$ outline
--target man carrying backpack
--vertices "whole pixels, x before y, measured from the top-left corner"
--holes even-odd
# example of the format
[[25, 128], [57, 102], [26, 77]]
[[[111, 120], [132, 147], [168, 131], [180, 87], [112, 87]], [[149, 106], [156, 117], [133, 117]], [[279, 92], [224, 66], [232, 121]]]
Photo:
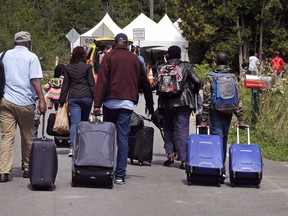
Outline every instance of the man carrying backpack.
[[[215, 71], [209, 73], [204, 80], [203, 93], [203, 102], [202, 119], [201, 126], [206, 128], [207, 124], [208, 115], [210, 118], [210, 122], [212, 130], [212, 134], [216, 135], [220, 135], [223, 137], [224, 165], [226, 160], [227, 142], [230, 124], [232, 119], [233, 113], [237, 116], [239, 123], [239, 127], [242, 128], [245, 126], [243, 114], [243, 110], [241, 104], [239, 100], [239, 90], [237, 77], [232, 73], [228, 66], [228, 56], [226, 52], [220, 52], [217, 54], [216, 67]], [[223, 177], [226, 178], [226, 174], [224, 171]]]
[[151, 89], [157, 89], [157, 94], [159, 95], [158, 102], [159, 111], [162, 116], [162, 120], [164, 135], [164, 146], [168, 159], [164, 162], [163, 166], [169, 166], [173, 163], [175, 158], [181, 161], [180, 169], [186, 169], [186, 145], [189, 132], [190, 114], [196, 111], [196, 100], [194, 95], [199, 93], [200, 85], [200, 80], [190, 63], [181, 61], [181, 48], [177, 46], [172, 46], [168, 48], [168, 55], [169, 59], [167, 63], [158, 66], [158, 72]]

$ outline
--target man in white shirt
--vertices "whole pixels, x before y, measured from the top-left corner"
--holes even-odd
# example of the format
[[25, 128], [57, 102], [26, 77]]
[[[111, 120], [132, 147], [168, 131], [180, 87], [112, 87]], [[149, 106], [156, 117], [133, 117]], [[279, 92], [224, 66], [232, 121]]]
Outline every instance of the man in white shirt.
[[41, 86], [41, 81], [43, 75], [39, 59], [35, 54], [30, 51], [32, 43], [30, 33], [22, 31], [15, 34], [14, 39], [15, 47], [5, 53], [3, 60], [5, 72], [5, 81], [4, 96], [1, 101], [0, 112], [0, 125], [2, 137], [0, 148], [0, 182], [7, 182], [9, 179], [9, 175], [13, 167], [14, 155], [14, 144], [15, 134], [17, 123], [20, 129], [21, 139], [22, 160], [24, 169], [23, 176], [25, 178], [29, 178], [29, 161], [30, 153], [34, 136], [34, 98], [36, 94], [40, 101], [39, 106], [41, 114], [46, 112], [46, 105]]
[[254, 56], [250, 56], [249, 59], [249, 66], [248, 71], [249, 69], [250, 74], [255, 75], [259, 74], [258, 73], [258, 69], [260, 65], [260, 62], [258, 58], [258, 53], [255, 53]]

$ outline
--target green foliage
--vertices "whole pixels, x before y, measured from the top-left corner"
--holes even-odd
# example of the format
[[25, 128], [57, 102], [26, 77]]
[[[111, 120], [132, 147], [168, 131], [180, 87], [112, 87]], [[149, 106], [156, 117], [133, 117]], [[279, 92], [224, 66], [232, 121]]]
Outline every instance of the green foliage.
[[[251, 143], [256, 143], [260, 145], [262, 153], [264, 157], [269, 159], [281, 161], [288, 161], [288, 133], [285, 132], [288, 130], [288, 85], [287, 81], [283, 81], [279, 80], [272, 91], [264, 91], [259, 94], [259, 111], [257, 114], [257, 123], [252, 125], [251, 121], [253, 109], [252, 106], [252, 90], [245, 88], [242, 85], [241, 92], [243, 105], [245, 117], [245, 123], [251, 126]], [[236, 133], [235, 126], [237, 122], [237, 118], [233, 118], [229, 135], [229, 143], [232, 143], [236, 141]], [[240, 136], [240, 141], [245, 143], [247, 140], [247, 134], [241, 131]]]

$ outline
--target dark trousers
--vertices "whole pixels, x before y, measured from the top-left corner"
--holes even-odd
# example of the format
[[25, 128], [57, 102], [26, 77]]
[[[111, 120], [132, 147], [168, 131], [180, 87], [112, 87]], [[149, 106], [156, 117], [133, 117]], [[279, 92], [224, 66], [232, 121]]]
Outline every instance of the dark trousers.
[[171, 109], [164, 109], [162, 110], [163, 118], [164, 142], [164, 147], [166, 151], [166, 154], [170, 154], [174, 152], [175, 152], [175, 148], [178, 154], [179, 160], [184, 161], [186, 161], [186, 157], [187, 141], [189, 134], [189, 125], [190, 117], [192, 110], [192, 109], [187, 106], [182, 106], [184, 107], [179, 107]]

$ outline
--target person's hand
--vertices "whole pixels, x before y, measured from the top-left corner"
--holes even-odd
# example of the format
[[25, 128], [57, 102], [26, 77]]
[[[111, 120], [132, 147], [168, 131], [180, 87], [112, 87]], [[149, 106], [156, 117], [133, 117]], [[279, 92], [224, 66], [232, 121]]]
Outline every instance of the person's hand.
[[242, 120], [238, 122], [239, 128], [241, 129], [245, 129], [246, 127], [245, 122]]
[[45, 100], [41, 100], [43, 101], [40, 101], [39, 106], [40, 113], [42, 114], [46, 113], [47, 109], [46, 103]]
[[201, 127], [207, 127], [208, 126], [207, 121], [201, 121], [200, 126]]
[[101, 114], [101, 108], [97, 107], [95, 107], [94, 110], [93, 114], [96, 116], [100, 116]]

